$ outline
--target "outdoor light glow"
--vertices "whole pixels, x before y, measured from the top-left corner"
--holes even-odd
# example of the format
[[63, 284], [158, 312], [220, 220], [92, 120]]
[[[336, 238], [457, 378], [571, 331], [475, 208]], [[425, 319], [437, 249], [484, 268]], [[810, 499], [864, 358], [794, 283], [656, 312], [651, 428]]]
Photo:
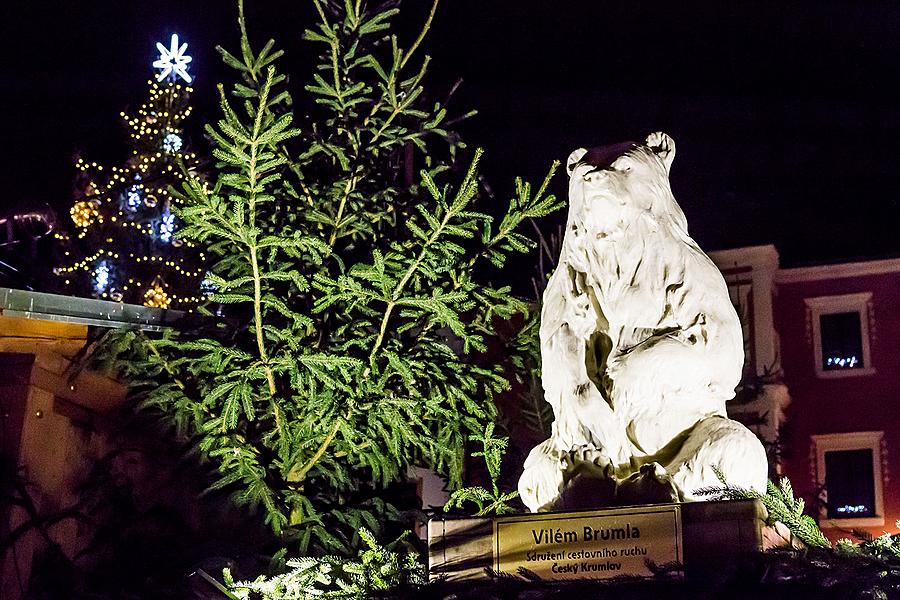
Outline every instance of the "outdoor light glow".
[[161, 82], [171, 75], [172, 77], [179, 76], [188, 83], [192, 83], [192, 79], [187, 70], [187, 65], [191, 62], [192, 57], [185, 54], [187, 43], [179, 44], [179, 39], [177, 34], [173, 34], [171, 38], [170, 48], [167, 48], [158, 42], [157, 47], [160, 52], [159, 59], [153, 62], [152, 66], [161, 70], [157, 77], [157, 81]]
[[110, 267], [105, 259], [98, 264], [94, 271], [94, 287], [96, 292], [100, 293], [105, 291], [109, 285], [110, 275]]
[[159, 238], [162, 242], [167, 243], [171, 242], [174, 229], [174, 223], [175, 215], [171, 213], [167, 207], [162, 215], [159, 232]]
[[99, 216], [99, 212], [97, 208], [98, 203], [91, 201], [78, 201], [70, 210], [70, 214], [72, 219], [76, 226], [83, 228], [87, 227]]
[[171, 300], [169, 296], [168, 296], [159, 280], [153, 282], [152, 287], [145, 292], [144, 297], [144, 305], [153, 308], [161, 308], [165, 309], [169, 307]]
[[857, 356], [854, 355], [849, 357], [829, 357], [826, 361], [826, 366], [830, 367], [845, 368], [853, 368], [859, 365], [859, 360]]
[[[130, 187], [126, 193], [126, 205], [129, 210], [134, 211], [141, 205], [143, 199], [142, 194], [143, 190], [141, 184], [135, 184]], [[140, 176], [136, 174], [135, 179], [140, 181]]]
[[163, 150], [169, 153], [178, 152], [181, 148], [183, 144], [181, 137], [174, 133], [168, 133], [164, 138], [162, 144]]
[[200, 292], [205, 296], [209, 296], [213, 294], [219, 290], [219, 286], [213, 282], [209, 276], [210, 274], [208, 271], [200, 283]]
[[835, 510], [839, 513], [848, 513], [852, 514], [863, 513], [868, 512], [868, 508], [863, 505], [846, 505], [839, 507]]

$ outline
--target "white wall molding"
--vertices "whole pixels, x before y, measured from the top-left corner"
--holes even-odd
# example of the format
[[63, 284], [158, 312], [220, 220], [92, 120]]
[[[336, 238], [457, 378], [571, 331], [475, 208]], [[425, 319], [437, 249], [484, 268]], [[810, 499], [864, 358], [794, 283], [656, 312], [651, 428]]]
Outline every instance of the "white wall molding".
[[786, 284], [855, 277], [900, 273], [900, 258], [845, 263], [786, 269], [780, 269], [775, 276], [776, 283]]

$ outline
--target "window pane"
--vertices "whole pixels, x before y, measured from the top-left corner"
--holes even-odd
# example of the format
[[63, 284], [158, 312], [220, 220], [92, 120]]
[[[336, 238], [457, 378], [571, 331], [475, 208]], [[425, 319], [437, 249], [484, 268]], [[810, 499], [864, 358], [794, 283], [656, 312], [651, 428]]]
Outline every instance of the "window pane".
[[823, 370], [837, 370], [864, 367], [863, 358], [860, 316], [859, 312], [832, 313], [820, 316], [820, 327], [822, 347]]
[[826, 482], [829, 518], [858, 518], [875, 516], [875, 498], [873, 460], [873, 453], [871, 449], [825, 452]]

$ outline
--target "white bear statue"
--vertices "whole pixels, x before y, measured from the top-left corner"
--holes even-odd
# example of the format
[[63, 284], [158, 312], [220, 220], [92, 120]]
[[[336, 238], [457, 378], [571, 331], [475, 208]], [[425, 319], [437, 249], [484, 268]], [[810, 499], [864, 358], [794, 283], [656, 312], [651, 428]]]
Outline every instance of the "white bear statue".
[[674, 141], [663, 132], [651, 133], [644, 142], [575, 150], [567, 160], [570, 205], [559, 261], [543, 296], [540, 332], [543, 389], [555, 416], [551, 437], [530, 451], [518, 487], [525, 505], [532, 511], [553, 509], [575, 478], [591, 478], [602, 483], [594, 501], [595, 506], [704, 499], [697, 490], [722, 485], [717, 472], [730, 484], [765, 492], [768, 462], [762, 444], [750, 430], [726, 416], [725, 406], [740, 380], [744, 355], [741, 325], [720, 272], [688, 234], [686, 220], [670, 189], [669, 172], [675, 153]]

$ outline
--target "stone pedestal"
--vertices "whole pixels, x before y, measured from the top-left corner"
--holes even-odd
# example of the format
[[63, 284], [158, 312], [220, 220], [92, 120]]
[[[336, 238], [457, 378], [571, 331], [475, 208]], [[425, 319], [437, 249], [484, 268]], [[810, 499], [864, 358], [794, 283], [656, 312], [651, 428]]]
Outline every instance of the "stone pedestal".
[[[723, 568], [765, 548], [764, 529], [765, 509], [759, 501], [716, 501], [610, 509], [573, 513], [542, 513], [516, 516], [515, 520], [533, 520], [537, 531], [553, 529], [551, 518], [565, 519], [567, 515], [577, 515], [588, 523], [590, 519], [621, 518], [626, 515], [632, 526], [642, 526], [641, 508], [660, 512], [667, 507], [680, 516], [677, 544], [681, 565], [668, 565], [668, 573], [690, 577], [705, 577], [722, 572]], [[497, 523], [504, 523], [504, 519], [480, 518], [448, 518], [431, 520], [428, 525], [429, 555], [429, 572], [432, 579], [442, 578], [452, 581], [486, 579], [498, 564], [497, 557]], [[621, 576], [634, 576], [633, 572], [601, 573], [595, 571], [578, 575], [566, 574], [559, 579], [606, 579]], [[571, 548], [584, 547], [584, 538], [578, 539], [579, 532]], [[645, 534], [641, 542], [646, 545], [656, 543]], [[581, 527], [572, 526], [576, 521], [569, 520], [569, 529], [581, 531]], [[556, 551], [565, 551], [566, 543], [552, 547]], [[667, 538], [661, 544], [670, 545], [673, 539]], [[603, 544], [593, 546], [601, 549]]]

